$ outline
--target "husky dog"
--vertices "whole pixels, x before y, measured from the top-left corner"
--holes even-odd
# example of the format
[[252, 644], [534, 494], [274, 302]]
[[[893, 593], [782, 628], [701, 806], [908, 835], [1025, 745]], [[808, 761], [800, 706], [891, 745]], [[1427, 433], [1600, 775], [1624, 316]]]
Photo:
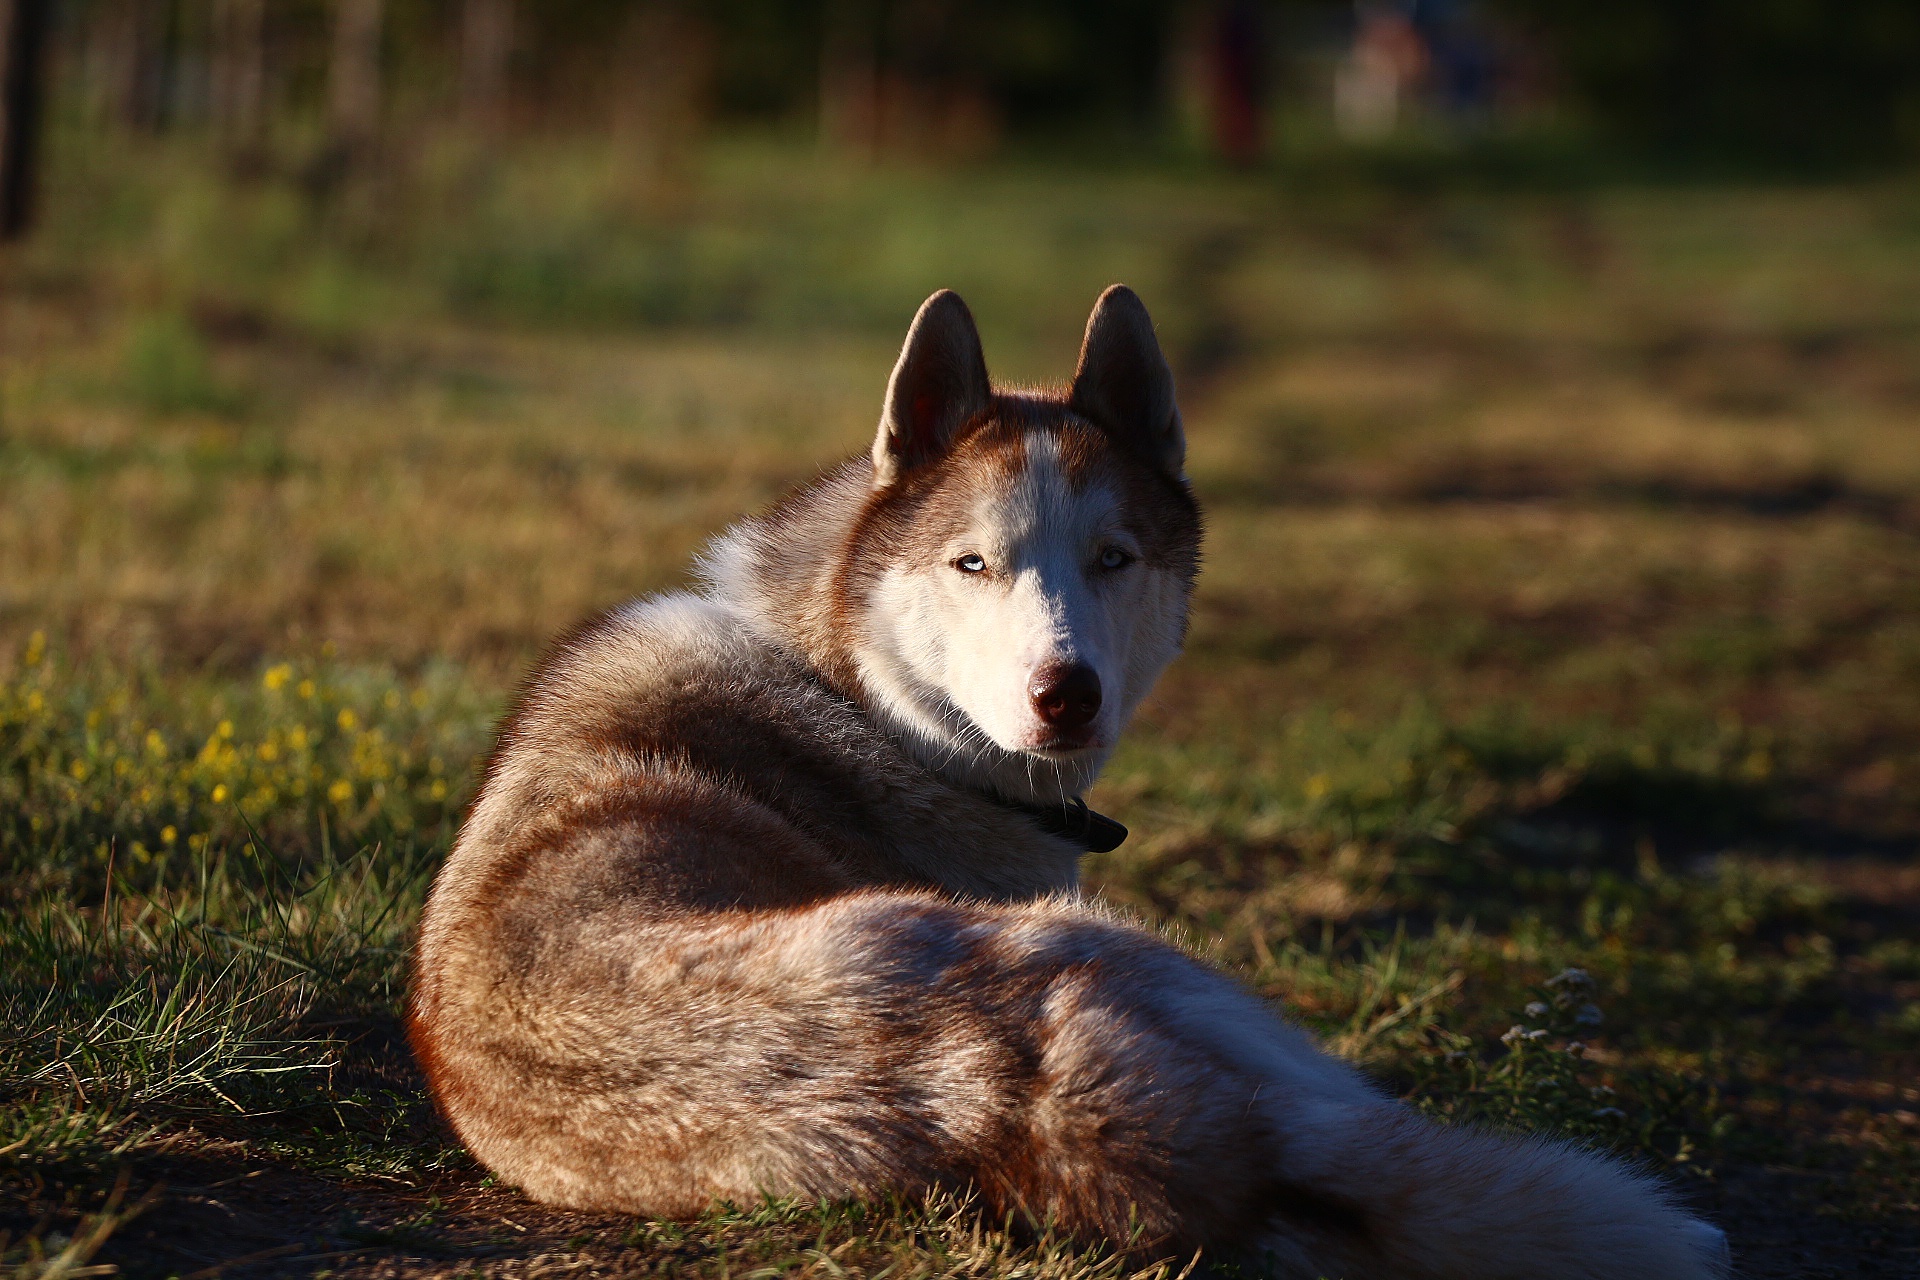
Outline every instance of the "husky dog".
[[1228, 978], [1076, 894], [1076, 859], [1125, 833], [1080, 803], [1131, 714], [1182, 644], [1202, 534], [1169, 370], [1139, 298], [1115, 285], [1092, 311], [1074, 380], [1064, 392], [995, 390], [967, 307], [945, 291], [919, 309], [892, 375], [872, 451], [722, 536], [703, 558], [704, 589], [629, 603], [562, 639], [527, 683], [424, 915], [411, 1037], [439, 1103], [468, 1148], [501, 1178], [552, 1204], [675, 1218], [768, 1193], [825, 1198], [972, 1186], [987, 1206], [1137, 1252], [1207, 1246], [1241, 1253], [1286, 1276], [1683, 1280], [1723, 1271], [1724, 1238], [1676, 1208], [1649, 1179], [1569, 1146], [1437, 1126], [1384, 1095]]

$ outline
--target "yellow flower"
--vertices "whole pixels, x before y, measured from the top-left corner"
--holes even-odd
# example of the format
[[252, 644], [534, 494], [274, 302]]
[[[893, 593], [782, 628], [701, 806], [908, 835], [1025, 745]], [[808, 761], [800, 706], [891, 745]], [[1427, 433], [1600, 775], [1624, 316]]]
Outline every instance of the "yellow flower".
[[38, 665], [45, 656], [46, 646], [46, 636], [44, 631], [36, 630], [30, 636], [24, 658], [25, 665], [30, 666]]
[[270, 762], [276, 760], [279, 753], [277, 745], [269, 741], [261, 744], [258, 749], [258, 756], [260, 760]]
[[310, 678], [301, 680], [296, 691], [299, 697], [310, 700], [316, 695], [317, 690], [314, 681]]
[[292, 671], [291, 664], [282, 663], [271, 667], [263, 674], [263, 686], [270, 691], [277, 691], [287, 684], [291, 677]]
[[429, 789], [431, 798], [436, 801], [443, 800], [447, 794], [447, 787], [445, 781], [440, 779], [435, 779]]
[[178, 837], [177, 829], [170, 824], [163, 827], [160, 833], [160, 837], [163, 844], [170, 846], [176, 842]]
[[234, 734], [234, 724], [229, 720], [221, 720], [217, 726], [216, 731], [216, 736], [221, 739], [230, 739]]
[[213, 803], [222, 803], [228, 798], [229, 790], [226, 784], [222, 783], [216, 785], [213, 789], [210, 797]]
[[352, 731], [358, 722], [356, 714], [350, 709], [344, 708], [338, 713], [337, 722], [341, 730]]
[[26, 699], [26, 708], [31, 713], [36, 713], [42, 710], [44, 706], [44, 699], [41, 693], [35, 691], [29, 693]]
[[164, 757], [167, 752], [165, 740], [157, 730], [150, 729], [145, 736], [144, 744], [148, 753], [156, 757]]
[[328, 789], [327, 795], [330, 801], [337, 805], [344, 805], [350, 802], [353, 796], [353, 784], [348, 780], [343, 778], [335, 781]]
[[76, 781], [84, 781], [89, 773], [89, 768], [85, 761], [76, 758], [69, 766], [69, 772]]
[[1326, 772], [1313, 774], [1306, 782], [1305, 789], [1307, 797], [1311, 800], [1317, 801], [1326, 795], [1331, 787], [1331, 778]]

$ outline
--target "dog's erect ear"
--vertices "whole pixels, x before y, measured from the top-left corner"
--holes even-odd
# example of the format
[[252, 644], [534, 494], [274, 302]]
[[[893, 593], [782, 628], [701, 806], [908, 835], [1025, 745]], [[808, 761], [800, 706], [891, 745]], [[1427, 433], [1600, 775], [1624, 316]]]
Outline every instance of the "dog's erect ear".
[[1073, 410], [1103, 428], [1147, 460], [1176, 476], [1183, 472], [1185, 441], [1170, 369], [1158, 343], [1149, 314], [1137, 295], [1127, 286], [1116, 284], [1104, 291], [1090, 315], [1069, 402]]
[[886, 487], [910, 470], [936, 458], [948, 447], [957, 428], [990, 405], [991, 391], [981, 343], [970, 311], [956, 293], [943, 289], [927, 299], [916, 313], [888, 385], [881, 423], [872, 449], [875, 488]]

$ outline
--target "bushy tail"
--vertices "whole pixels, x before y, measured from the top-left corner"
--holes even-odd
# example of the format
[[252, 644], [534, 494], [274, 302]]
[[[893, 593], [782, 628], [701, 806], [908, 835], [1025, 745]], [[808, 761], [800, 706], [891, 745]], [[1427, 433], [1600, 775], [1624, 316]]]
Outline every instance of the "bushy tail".
[[[1308, 1104], [1287, 1117], [1288, 1176], [1358, 1208], [1369, 1229], [1348, 1256], [1349, 1280], [1426, 1280], [1711, 1280], [1728, 1274], [1729, 1256], [1724, 1234], [1680, 1210], [1654, 1179], [1632, 1172], [1619, 1162], [1552, 1141], [1440, 1126], [1401, 1107], [1325, 1107]], [[1331, 1277], [1330, 1258], [1314, 1260]]]
[[414, 1029], [439, 1098], [472, 1151], [499, 1174], [547, 1202], [671, 1217], [766, 1193], [825, 1198], [973, 1185], [995, 1212], [1016, 1212], [1080, 1238], [1168, 1252], [1200, 1245], [1269, 1251], [1283, 1273], [1365, 1280], [1706, 1280], [1716, 1274], [1709, 1230], [1668, 1205], [1649, 1181], [1564, 1146], [1440, 1127], [1387, 1100], [1234, 983], [1144, 932], [1069, 900], [998, 906], [873, 891], [806, 907], [662, 919], [609, 910], [579, 914], [570, 929], [523, 950], [430, 949]]

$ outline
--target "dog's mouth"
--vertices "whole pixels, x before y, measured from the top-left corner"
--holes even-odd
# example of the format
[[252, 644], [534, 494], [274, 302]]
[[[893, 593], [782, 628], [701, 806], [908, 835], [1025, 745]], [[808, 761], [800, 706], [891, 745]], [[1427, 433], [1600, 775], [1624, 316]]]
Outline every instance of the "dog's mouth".
[[1026, 753], [1049, 759], [1069, 758], [1088, 751], [1098, 749], [1101, 745], [1093, 733], [1079, 735], [1056, 734], [1034, 741], [1023, 748]]

